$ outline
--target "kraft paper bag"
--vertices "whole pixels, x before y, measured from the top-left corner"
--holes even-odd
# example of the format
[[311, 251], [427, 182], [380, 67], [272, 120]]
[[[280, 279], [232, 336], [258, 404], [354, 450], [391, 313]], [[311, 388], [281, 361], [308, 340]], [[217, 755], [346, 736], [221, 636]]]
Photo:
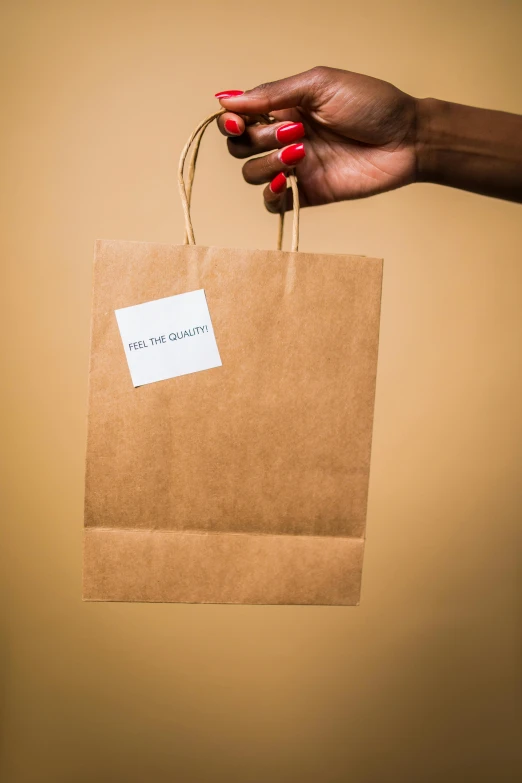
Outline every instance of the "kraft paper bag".
[[[190, 192], [200, 137], [214, 115], [199, 126], [183, 152], [180, 171], [190, 148], [194, 151], [187, 185], [179, 179], [189, 244], [178, 246], [125, 241], [98, 241], [95, 247], [86, 477], [84, 548], [84, 596], [86, 600], [208, 603], [353, 605], [359, 602], [364, 546], [379, 330], [382, 261], [365, 257], [297, 252], [298, 210], [294, 210], [293, 252], [196, 246], [190, 216]], [[294, 204], [297, 208], [297, 188], [293, 179]]]

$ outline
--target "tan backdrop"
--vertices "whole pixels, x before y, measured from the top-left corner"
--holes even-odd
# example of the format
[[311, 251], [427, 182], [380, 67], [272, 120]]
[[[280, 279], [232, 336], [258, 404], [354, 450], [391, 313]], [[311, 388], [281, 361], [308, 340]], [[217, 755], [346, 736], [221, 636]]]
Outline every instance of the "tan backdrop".
[[[216, 90], [247, 87], [322, 63], [384, 77], [409, 92], [522, 113], [521, 2], [265, 2], [69, 2], [5, 0], [1, 20], [2, 140], [2, 481], [1, 779], [7, 783], [438, 783], [512, 783], [522, 776], [521, 628], [522, 434], [522, 212], [519, 206], [424, 184], [361, 202], [314, 209], [302, 215], [302, 248], [311, 251], [359, 253], [385, 258], [382, 323], [363, 595], [360, 609], [81, 604], [81, 541], [92, 249], [96, 237], [175, 242], [182, 240], [182, 217], [174, 186], [177, 152], [197, 120], [213, 109]], [[262, 208], [260, 191], [245, 185], [216, 130], [204, 144], [195, 199], [195, 219], [200, 243], [255, 248], [274, 244], [276, 223]]]

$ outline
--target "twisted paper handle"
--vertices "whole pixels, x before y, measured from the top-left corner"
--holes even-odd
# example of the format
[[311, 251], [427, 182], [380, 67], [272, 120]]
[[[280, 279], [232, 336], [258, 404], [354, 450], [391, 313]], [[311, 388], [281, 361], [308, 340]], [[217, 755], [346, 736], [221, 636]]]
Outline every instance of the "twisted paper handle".
[[[205, 131], [211, 123], [226, 110], [223, 109], [214, 113], [201, 122], [195, 129], [190, 136], [181, 153], [178, 169], [178, 185], [185, 221], [185, 244], [195, 244], [195, 239], [190, 210], [192, 190], [197, 159], [202, 138]], [[291, 251], [297, 253], [299, 242], [299, 196], [296, 178], [294, 174], [289, 174], [289, 180], [293, 195], [293, 225]], [[278, 250], [282, 249], [284, 221], [284, 209], [280, 214], [277, 245]], [[192, 153], [188, 169], [186, 184], [185, 185], [184, 169], [187, 157], [192, 147]]]

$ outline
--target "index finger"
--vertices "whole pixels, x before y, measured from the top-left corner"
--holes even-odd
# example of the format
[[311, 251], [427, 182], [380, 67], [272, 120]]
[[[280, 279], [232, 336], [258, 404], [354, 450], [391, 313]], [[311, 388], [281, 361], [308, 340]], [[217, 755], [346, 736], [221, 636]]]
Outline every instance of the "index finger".
[[244, 118], [240, 115], [230, 112], [226, 112], [219, 116], [217, 122], [220, 132], [227, 137], [236, 137], [241, 135], [244, 133], [246, 124]]
[[219, 129], [224, 136], [240, 136], [244, 131], [246, 126], [254, 125], [259, 123], [264, 124], [271, 124], [275, 119], [266, 115], [251, 115], [239, 114], [231, 112], [225, 112], [218, 117], [217, 122]]

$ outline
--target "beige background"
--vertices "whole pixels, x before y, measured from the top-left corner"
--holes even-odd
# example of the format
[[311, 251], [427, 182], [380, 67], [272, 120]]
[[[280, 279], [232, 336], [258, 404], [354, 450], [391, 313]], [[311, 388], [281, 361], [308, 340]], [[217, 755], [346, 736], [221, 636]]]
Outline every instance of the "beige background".
[[[249, 86], [323, 63], [381, 76], [413, 93], [522, 113], [521, 2], [513, 2], [196, 2], [3, 2], [1, 21], [2, 163], [2, 534], [1, 739], [0, 778], [7, 783], [214, 783], [508, 783], [522, 777], [521, 623], [522, 439], [522, 212], [519, 206], [424, 184], [361, 202], [314, 209], [303, 214], [302, 247], [309, 251], [361, 253], [385, 258], [382, 327], [363, 594], [360, 609], [81, 604], [82, 511], [92, 246], [96, 237], [180, 242], [183, 223], [174, 185], [177, 154], [196, 121], [214, 108], [214, 91]], [[199, 242], [253, 248], [273, 245], [276, 223], [262, 208], [260, 191], [245, 185], [215, 130], [204, 147], [194, 207]]]

